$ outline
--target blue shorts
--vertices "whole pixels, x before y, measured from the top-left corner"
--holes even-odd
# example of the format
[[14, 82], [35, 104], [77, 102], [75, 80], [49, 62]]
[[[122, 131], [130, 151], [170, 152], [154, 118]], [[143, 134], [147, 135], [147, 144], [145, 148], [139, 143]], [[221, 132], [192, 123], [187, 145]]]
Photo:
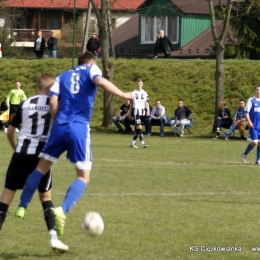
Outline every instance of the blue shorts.
[[89, 125], [76, 122], [68, 124], [62, 124], [54, 123], [47, 143], [40, 156], [50, 161], [55, 163], [63, 152], [67, 150], [67, 159], [78, 169], [83, 169], [90, 170], [92, 165], [92, 151], [90, 139], [90, 132]]
[[249, 128], [247, 140], [251, 142], [260, 142], [260, 130], [253, 128]]

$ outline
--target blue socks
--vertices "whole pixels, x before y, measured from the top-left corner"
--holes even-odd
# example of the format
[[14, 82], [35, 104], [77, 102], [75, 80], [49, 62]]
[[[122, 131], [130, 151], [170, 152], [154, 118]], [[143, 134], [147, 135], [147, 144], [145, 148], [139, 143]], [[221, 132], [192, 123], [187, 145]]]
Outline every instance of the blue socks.
[[255, 147], [250, 143], [249, 143], [244, 153], [246, 155]]
[[36, 170], [34, 170], [31, 174], [27, 180], [24, 188], [20, 198], [20, 204], [19, 206], [26, 208], [28, 208], [27, 207], [33, 196], [38, 187], [41, 180], [44, 175], [40, 172]]
[[85, 182], [80, 179], [76, 179], [70, 186], [68, 190], [65, 198], [61, 206], [65, 214], [67, 214], [69, 211], [76, 203], [81, 197], [84, 193], [85, 190], [87, 186]]
[[256, 162], [260, 161], [260, 147], [258, 144], [257, 146], [257, 155]]

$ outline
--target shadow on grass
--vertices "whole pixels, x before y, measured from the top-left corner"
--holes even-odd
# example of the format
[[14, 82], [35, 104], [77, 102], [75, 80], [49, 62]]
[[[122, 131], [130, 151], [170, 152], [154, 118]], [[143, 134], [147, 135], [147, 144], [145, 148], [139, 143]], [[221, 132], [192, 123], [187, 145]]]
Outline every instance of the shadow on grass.
[[[66, 253], [61, 253], [49, 251], [51, 252], [48, 254], [43, 255], [41, 254], [36, 254], [18, 253], [0, 253], [0, 259], [19, 259], [17, 258], [31, 259], [33, 258], [38, 259], [42, 258], [49, 259], [57, 258], [58, 259], [62, 256], [60, 255], [64, 255]], [[70, 254], [71, 253], [67, 252], [66, 255]]]

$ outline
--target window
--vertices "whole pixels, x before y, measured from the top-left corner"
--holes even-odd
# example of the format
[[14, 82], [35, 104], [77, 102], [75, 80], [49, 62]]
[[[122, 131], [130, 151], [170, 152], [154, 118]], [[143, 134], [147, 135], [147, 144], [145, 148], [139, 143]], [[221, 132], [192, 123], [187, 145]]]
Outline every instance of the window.
[[61, 29], [61, 24], [60, 19], [49, 18], [51, 19], [47, 19], [47, 29], [50, 30], [57, 29]]
[[141, 16], [141, 43], [144, 44], [154, 43], [156, 41], [158, 33], [161, 29], [164, 30], [165, 34], [166, 35], [171, 39], [172, 43], [177, 44], [179, 41], [179, 17], [177, 16], [160, 16], [156, 17], [148, 16]]

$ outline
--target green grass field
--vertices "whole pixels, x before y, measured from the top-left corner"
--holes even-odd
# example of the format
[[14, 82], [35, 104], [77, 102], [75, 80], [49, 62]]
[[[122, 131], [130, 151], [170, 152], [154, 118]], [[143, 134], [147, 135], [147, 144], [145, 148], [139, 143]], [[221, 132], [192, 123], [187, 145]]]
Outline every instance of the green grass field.
[[[68, 253], [61, 255], [51, 251], [49, 244], [49, 240], [42, 214], [42, 209], [36, 193], [28, 209], [24, 220], [16, 219], [14, 215], [19, 199], [20, 191], [10, 207], [8, 216], [0, 234], [0, 259], [50, 259], [127, 260], [206, 259], [259, 259], [260, 252], [252, 252], [252, 247], [260, 246], [259, 224], [260, 220], [260, 181], [259, 166], [254, 165], [256, 149], [248, 156], [248, 165], [243, 165], [240, 157], [248, 142], [233, 136], [229, 141], [222, 140], [214, 141], [211, 135], [186, 134], [184, 138], [173, 137], [169, 132], [163, 139], [159, 137], [155, 127], [153, 136], [144, 138], [149, 148], [130, 149], [131, 135], [119, 135], [114, 131], [92, 132], [93, 165], [90, 185], [82, 198], [68, 214], [65, 230], [61, 240], [69, 245], [70, 249]], [[61, 203], [68, 186], [75, 177], [75, 169], [66, 161], [65, 154], [53, 168], [53, 200], [56, 206]], [[100, 213], [105, 223], [105, 231], [101, 237], [93, 239], [81, 230], [81, 221], [85, 213], [92, 210]], [[0, 175], [2, 182], [12, 153], [4, 132], [0, 131], [1, 168]], [[206, 247], [236, 247], [242, 252], [205, 252]], [[198, 246], [199, 252], [191, 251], [190, 246]]]

